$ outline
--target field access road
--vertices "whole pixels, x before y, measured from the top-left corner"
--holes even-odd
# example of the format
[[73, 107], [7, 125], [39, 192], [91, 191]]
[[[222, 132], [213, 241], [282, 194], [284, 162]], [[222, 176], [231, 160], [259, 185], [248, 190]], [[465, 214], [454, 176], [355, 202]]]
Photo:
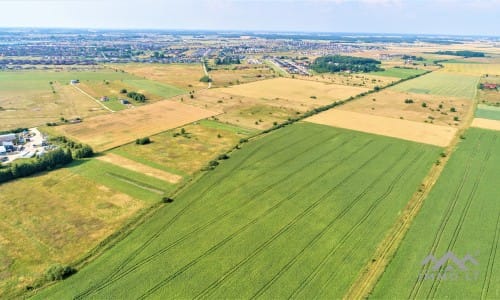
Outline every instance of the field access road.
[[111, 109], [106, 106], [101, 102], [93, 97], [92, 96], [81, 89], [75, 84], [73, 83], [71, 83], [72, 86], [83, 94], [90, 98], [97, 103], [107, 110], [113, 113], [115, 112], [115, 111]]

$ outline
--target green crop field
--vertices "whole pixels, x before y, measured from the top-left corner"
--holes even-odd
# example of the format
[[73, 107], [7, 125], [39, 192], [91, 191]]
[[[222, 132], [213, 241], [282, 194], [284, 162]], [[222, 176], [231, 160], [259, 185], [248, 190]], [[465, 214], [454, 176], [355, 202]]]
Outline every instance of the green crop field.
[[392, 77], [404, 79], [409, 78], [409, 77], [422, 74], [426, 72], [426, 70], [418, 69], [395, 68], [394, 68], [390, 68], [383, 71], [381, 71], [370, 73], [374, 75]]
[[[500, 153], [498, 152], [500, 132], [471, 128], [466, 133], [466, 139], [460, 142], [457, 150], [453, 154], [410, 229], [392, 261], [374, 290], [373, 298], [396, 299], [416, 299], [498, 299], [500, 295], [500, 262], [498, 250], [500, 235], [500, 207], [498, 203], [498, 181], [500, 175]], [[437, 262], [424, 264], [424, 259], [431, 254], [439, 261], [449, 251], [458, 259], [458, 263], [451, 260], [445, 260], [441, 267]], [[465, 264], [465, 269], [461, 269], [460, 263]], [[467, 254], [471, 260], [466, 261]]]
[[71, 277], [36, 294], [39, 299], [100, 298], [252, 298], [257, 297], [272, 298], [296, 297], [301, 298], [338, 298], [343, 295], [370, 258], [378, 244], [416, 190], [441, 150], [436, 147], [313, 124], [299, 123], [245, 144], [214, 170], [203, 176], [177, 197], [111, 249]]
[[390, 88], [394, 90], [422, 94], [430, 94], [442, 96], [451, 96], [471, 99], [474, 97], [479, 78], [478, 76], [465, 75], [441, 72], [432, 72], [432, 73], [401, 83]]
[[481, 118], [496, 120], [500, 120], [500, 107], [479, 104], [476, 110], [475, 115], [476, 117]]
[[139, 89], [139, 91], [144, 92], [151, 93], [164, 98], [168, 98], [186, 93], [186, 91], [176, 87], [162, 83], [152, 81], [143, 79], [138, 79], [134, 80], [125, 80], [124, 83], [132, 87]]
[[159, 179], [136, 172], [122, 168], [116, 165], [95, 159], [91, 159], [71, 168], [71, 171], [81, 176], [85, 177], [98, 183], [138, 199], [152, 202], [159, 201], [163, 195], [173, 190], [175, 186]]

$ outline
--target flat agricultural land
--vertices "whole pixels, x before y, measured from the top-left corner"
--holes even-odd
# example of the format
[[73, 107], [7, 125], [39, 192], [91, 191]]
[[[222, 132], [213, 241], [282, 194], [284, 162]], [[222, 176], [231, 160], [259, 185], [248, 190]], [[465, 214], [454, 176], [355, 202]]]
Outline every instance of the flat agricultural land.
[[305, 119], [309, 122], [337, 127], [364, 132], [387, 136], [422, 143], [445, 147], [451, 142], [457, 131], [457, 129], [449, 127], [398, 119], [376, 116], [360, 113], [336, 109], [332, 109]]
[[390, 68], [383, 71], [382, 71], [371, 73], [372, 74], [380, 76], [384, 76], [397, 78], [404, 79], [408, 78], [412, 76], [420, 75], [426, 72], [426, 70], [409, 68], [405, 68], [399, 67], [401, 68]]
[[500, 63], [488, 63], [490, 62], [480, 63], [468, 62], [466, 63], [444, 63], [445, 69], [444, 67], [443, 71], [448, 72], [464, 74], [478, 76], [487, 74], [490, 75], [500, 75]]
[[365, 88], [323, 83], [314, 81], [285, 78], [276, 78], [225, 88], [210, 89], [196, 92], [193, 99], [183, 96], [178, 96], [174, 100], [184, 103], [219, 112], [217, 119], [224, 123], [229, 123], [246, 128], [264, 129], [272, 127], [274, 122], [281, 122], [299, 115], [314, 108], [326, 105], [341, 99], [345, 99], [369, 90]]
[[374, 75], [375, 73], [346, 74], [342, 73], [334, 74], [336, 73], [325, 73], [317, 75], [309, 76], [296, 76], [298, 79], [315, 81], [333, 84], [352, 86], [372, 89], [376, 86], [382, 87], [395, 82], [400, 79], [396, 77]]
[[72, 263], [80, 258], [105, 238], [121, 227], [130, 217], [147, 204], [147, 202], [110, 188], [106, 185], [78, 174], [70, 167], [26, 178], [15, 180], [1, 185], [0, 202], [0, 298], [14, 298], [11, 294], [32, 284], [35, 279], [42, 276], [50, 266], [57, 263], [64, 264]]
[[476, 118], [480, 118], [487, 119], [496, 120], [500, 121], [500, 107], [496, 106], [491, 106], [482, 104], [478, 104], [475, 114]]
[[475, 127], [480, 128], [494, 130], [500, 131], [500, 120], [487, 119], [481, 118], [474, 118], [472, 123], [471, 126], [471, 127]]
[[232, 154], [230, 158], [191, 186], [111, 249], [71, 277], [40, 292], [35, 298], [68, 298], [79, 297], [106, 298], [111, 297], [126, 298], [250, 298], [254, 297], [275, 298], [339, 298], [344, 294], [360, 270], [367, 263], [377, 244], [384, 236], [419, 185], [435, 159], [440, 149], [436, 147], [318, 125], [302, 123], [290, 126], [247, 144]]
[[50, 122], [56, 122], [62, 117], [68, 119], [76, 117], [85, 117], [107, 113], [101, 106], [69, 85], [70, 80], [78, 79], [83, 83], [90, 85], [99, 83], [105, 80], [116, 81], [135, 78], [133, 76], [103, 69], [92, 71], [71, 72], [67, 71], [10, 71], [0, 72], [0, 119], [2, 119], [0, 130], [10, 129], [20, 127], [28, 127], [41, 125]]
[[[446, 126], [451, 126], [455, 127], [461, 124], [466, 117], [472, 106], [472, 101], [466, 99], [453, 97], [411, 93], [395, 91], [390, 89], [385, 89], [377, 93], [373, 93], [342, 105], [341, 109], [356, 112], [379, 116], [429, 123]], [[412, 99], [413, 103], [405, 103], [408, 99]]]
[[261, 65], [241, 64], [239, 65], [218, 66], [215, 68], [210, 70], [209, 74], [212, 80], [212, 87], [225, 87], [240, 84], [272, 78], [277, 77], [273, 69], [266, 65]]
[[440, 96], [449, 96], [453, 97], [471, 99], [474, 97], [479, 78], [478, 76], [459, 74], [437, 71], [424, 75], [415, 79], [413, 79], [391, 87], [392, 90], [415, 93], [422, 94], [430, 94]]
[[311, 101], [311, 96], [314, 96], [318, 99], [326, 99], [332, 102], [343, 99], [368, 91], [368, 88], [346, 86], [342, 85], [321, 83], [307, 80], [302, 80], [286, 78], [274, 78], [276, 79], [265, 80], [231, 87], [223, 91], [229, 94], [253, 98], [263, 98], [271, 100], [281, 98], [297, 102]]
[[131, 143], [111, 150], [112, 153], [147, 166], [170, 173], [185, 176], [189, 176], [199, 170], [218, 155], [231, 149], [243, 138], [246, 138], [254, 132], [230, 125], [208, 120], [202, 120], [198, 122], [181, 127], [185, 130], [185, 134], [180, 134], [181, 129], [170, 130], [150, 137], [152, 143], [145, 145], [138, 145]]
[[[457, 299], [497, 299], [500, 294], [500, 281], [499, 276], [500, 262], [498, 248], [500, 236], [500, 207], [498, 203], [498, 179], [500, 175], [500, 154], [498, 150], [500, 138], [500, 132], [471, 128], [465, 133], [466, 139], [461, 141], [457, 149], [452, 155], [439, 179], [427, 198], [394, 257], [372, 293], [372, 298], [403, 299], [440, 299], [444, 298]], [[456, 261], [445, 258], [441, 267], [437, 262], [449, 252], [456, 257]], [[436, 261], [424, 261], [430, 255], [434, 255]], [[460, 263], [464, 263], [465, 269], [461, 269]], [[470, 255], [470, 260], [465, 259]]]
[[134, 75], [140, 78], [151, 80], [165, 84], [172, 85], [181, 89], [188, 90], [196, 90], [206, 88], [207, 84], [199, 81], [204, 74], [201, 63], [199, 64], [132, 64], [112, 65], [111, 67]]
[[161, 101], [152, 104], [122, 111], [111, 114], [89, 118], [81, 123], [55, 127], [54, 130], [60, 134], [90, 145], [97, 151], [101, 151], [131, 142], [136, 139], [154, 134], [202, 119], [212, 116], [216, 113], [207, 110], [171, 101]]
[[[131, 80], [124, 80], [124, 83], [134, 88], [133, 90], [137, 92], [145, 94], [147, 98], [149, 94], [158, 96], [162, 99], [166, 99], [175, 96], [186, 93], [186, 91], [176, 87], [162, 83], [149, 80], [137, 79]], [[154, 97], [150, 96], [148, 97]]]
[[122, 156], [111, 153], [107, 153], [96, 158], [102, 161], [117, 165], [123, 168], [127, 169], [149, 176], [174, 184], [179, 183], [182, 178], [182, 176], [177, 175], [142, 164], [133, 160], [128, 159]]

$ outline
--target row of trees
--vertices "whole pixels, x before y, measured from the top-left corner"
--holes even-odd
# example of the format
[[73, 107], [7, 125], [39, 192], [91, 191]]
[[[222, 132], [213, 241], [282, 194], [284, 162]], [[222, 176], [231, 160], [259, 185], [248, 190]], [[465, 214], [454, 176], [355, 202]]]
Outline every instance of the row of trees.
[[147, 99], [145, 95], [137, 92], [128, 92], [126, 96], [138, 102], [145, 102]]
[[27, 160], [22, 160], [12, 163], [10, 166], [0, 169], [0, 182], [4, 182], [12, 179], [29, 176], [39, 172], [51, 170], [59, 167], [69, 163], [73, 161], [73, 157], [72, 153], [70, 149], [62, 149], [60, 148], [47, 153], [42, 156]]
[[236, 64], [240, 64], [241, 62], [239, 57], [235, 56], [225, 56], [223, 57], [217, 57], [215, 60], [215, 64], [218, 65], [225, 65]]
[[377, 60], [369, 58], [354, 57], [350, 56], [332, 55], [334, 56], [329, 55], [329, 56], [320, 57], [315, 60], [311, 65], [311, 69], [319, 73], [332, 72], [330, 73], [347, 71], [356, 72], [368, 72], [379, 71], [384, 70], [378, 66], [382, 63]]
[[456, 51], [438, 51], [433, 53], [435, 54], [444, 55], [448, 55], [461, 56], [465, 58], [474, 57], [485, 57], [485, 53], [483, 52], [475, 51], [463, 50], [460, 50]]

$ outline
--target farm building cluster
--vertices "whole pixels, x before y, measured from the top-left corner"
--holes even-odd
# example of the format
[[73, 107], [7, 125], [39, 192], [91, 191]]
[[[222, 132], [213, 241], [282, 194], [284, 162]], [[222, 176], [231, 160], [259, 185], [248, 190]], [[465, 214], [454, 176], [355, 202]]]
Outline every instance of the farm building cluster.
[[39, 156], [43, 155], [46, 151], [53, 148], [42, 134], [35, 128], [27, 130], [17, 133], [11, 133], [0, 135], [0, 162], [5, 163], [13, 161], [20, 158], [30, 158], [36, 155]]

